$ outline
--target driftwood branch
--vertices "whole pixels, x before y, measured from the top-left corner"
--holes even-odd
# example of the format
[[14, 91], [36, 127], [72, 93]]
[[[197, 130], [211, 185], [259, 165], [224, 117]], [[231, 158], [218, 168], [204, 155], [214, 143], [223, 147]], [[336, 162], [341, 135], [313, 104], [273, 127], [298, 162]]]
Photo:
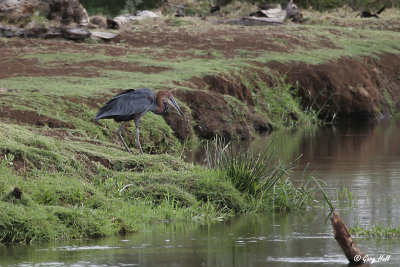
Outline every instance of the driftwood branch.
[[353, 240], [349, 231], [347, 227], [337, 213], [334, 210], [331, 219], [331, 221], [334, 232], [334, 237], [344, 253], [347, 259], [349, 260], [350, 264], [364, 264], [365, 255], [358, 247]]

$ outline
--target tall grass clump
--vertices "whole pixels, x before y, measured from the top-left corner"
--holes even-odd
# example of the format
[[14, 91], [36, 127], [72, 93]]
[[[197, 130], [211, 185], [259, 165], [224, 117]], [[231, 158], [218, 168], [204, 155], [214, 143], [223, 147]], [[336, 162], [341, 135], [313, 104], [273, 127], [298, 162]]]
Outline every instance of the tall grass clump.
[[360, 227], [358, 224], [353, 227], [349, 228], [350, 233], [357, 236], [370, 237], [385, 239], [399, 239], [400, 237], [400, 227], [394, 227], [390, 224], [386, 227], [380, 224], [372, 226], [364, 227]]
[[215, 171], [219, 178], [228, 180], [241, 193], [246, 196], [249, 204], [248, 211], [258, 211], [267, 210], [284, 211], [305, 209], [315, 198], [316, 193], [320, 191], [318, 184], [314, 177], [310, 176], [304, 179], [301, 176], [300, 183], [296, 184], [290, 178], [294, 165], [284, 163], [274, 155], [274, 150], [271, 143], [265, 148], [246, 149], [236, 148], [231, 143], [225, 144], [222, 138], [215, 138], [213, 145], [207, 145], [206, 155], [206, 160], [208, 167]]
[[259, 77], [257, 73], [247, 73], [247, 76], [242, 77], [242, 82], [250, 89], [254, 92], [254, 100], [258, 109], [266, 116], [273, 127], [278, 128], [287, 127], [289, 128], [301, 125], [321, 124], [321, 121], [318, 116], [320, 112], [315, 105], [305, 107], [303, 99], [299, 97], [296, 87], [286, 82], [284, 77], [273, 77], [275, 86], [270, 86]]

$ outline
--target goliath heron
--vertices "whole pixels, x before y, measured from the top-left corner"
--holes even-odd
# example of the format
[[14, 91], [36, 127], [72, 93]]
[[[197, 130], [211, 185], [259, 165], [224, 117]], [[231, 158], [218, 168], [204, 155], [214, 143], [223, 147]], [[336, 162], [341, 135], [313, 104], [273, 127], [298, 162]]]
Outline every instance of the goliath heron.
[[172, 105], [183, 117], [184, 115], [182, 111], [169, 91], [161, 91], [156, 94], [150, 89], [146, 88], [136, 89], [131, 89], [127, 90], [115, 96], [104, 105], [99, 111], [95, 117], [95, 121], [102, 119], [113, 119], [117, 122], [122, 122], [122, 123], [117, 132], [118, 136], [122, 142], [127, 152], [130, 152], [120, 133], [126, 123], [131, 120], [135, 120], [136, 132], [136, 139], [137, 145], [141, 153], [143, 153], [139, 139], [139, 127], [140, 119], [146, 112], [151, 111], [156, 114], [161, 115], [166, 113], [168, 109], [168, 104]]

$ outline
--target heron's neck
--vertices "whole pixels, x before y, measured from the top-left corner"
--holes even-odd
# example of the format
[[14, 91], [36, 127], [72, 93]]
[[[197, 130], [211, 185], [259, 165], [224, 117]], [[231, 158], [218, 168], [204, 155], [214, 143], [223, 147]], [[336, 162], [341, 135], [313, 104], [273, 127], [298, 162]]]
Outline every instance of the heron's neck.
[[168, 104], [167, 103], [163, 103], [164, 107], [164, 108], [161, 114], [159, 115], [165, 115], [168, 109]]
[[165, 103], [161, 103], [161, 106], [157, 105], [155, 109], [153, 110], [152, 110], [155, 114], [159, 115], [163, 115], [166, 114], [166, 113], [168, 109], [168, 105]]
[[153, 111], [155, 114], [162, 115], [166, 113], [168, 109], [168, 105], [162, 101], [162, 97], [159, 95], [157, 95], [156, 100], [156, 106], [154, 110], [153, 108]]

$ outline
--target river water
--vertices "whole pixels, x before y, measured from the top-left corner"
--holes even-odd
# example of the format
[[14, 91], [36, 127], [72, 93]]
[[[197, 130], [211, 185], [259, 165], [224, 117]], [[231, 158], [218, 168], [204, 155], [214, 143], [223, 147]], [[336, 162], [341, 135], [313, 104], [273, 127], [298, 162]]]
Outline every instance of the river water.
[[[347, 266], [347, 261], [333, 237], [333, 233], [326, 208], [311, 208], [305, 211], [286, 214], [256, 214], [233, 217], [221, 222], [214, 222], [204, 225], [189, 223], [178, 223], [150, 225], [138, 233], [130, 235], [93, 240], [40, 244], [29, 246], [21, 244], [9, 246], [0, 245], [0, 266]], [[305, 128], [289, 131], [276, 132], [268, 137], [254, 141], [251, 145], [264, 146], [272, 140], [276, 152], [289, 161], [293, 160], [302, 155], [297, 161], [294, 177], [298, 176], [308, 164], [308, 171], [328, 184], [330, 188], [329, 193], [334, 196], [339, 194], [345, 188], [352, 192], [352, 200], [348, 202], [346, 197], [340, 197], [335, 203], [338, 212], [348, 226], [360, 225], [364, 227], [377, 224], [399, 226], [400, 219], [400, 120], [392, 120], [374, 124], [349, 125], [319, 128]], [[371, 260], [375, 258], [377, 266], [400, 266], [400, 241], [393, 239], [357, 238], [356, 242]]]

